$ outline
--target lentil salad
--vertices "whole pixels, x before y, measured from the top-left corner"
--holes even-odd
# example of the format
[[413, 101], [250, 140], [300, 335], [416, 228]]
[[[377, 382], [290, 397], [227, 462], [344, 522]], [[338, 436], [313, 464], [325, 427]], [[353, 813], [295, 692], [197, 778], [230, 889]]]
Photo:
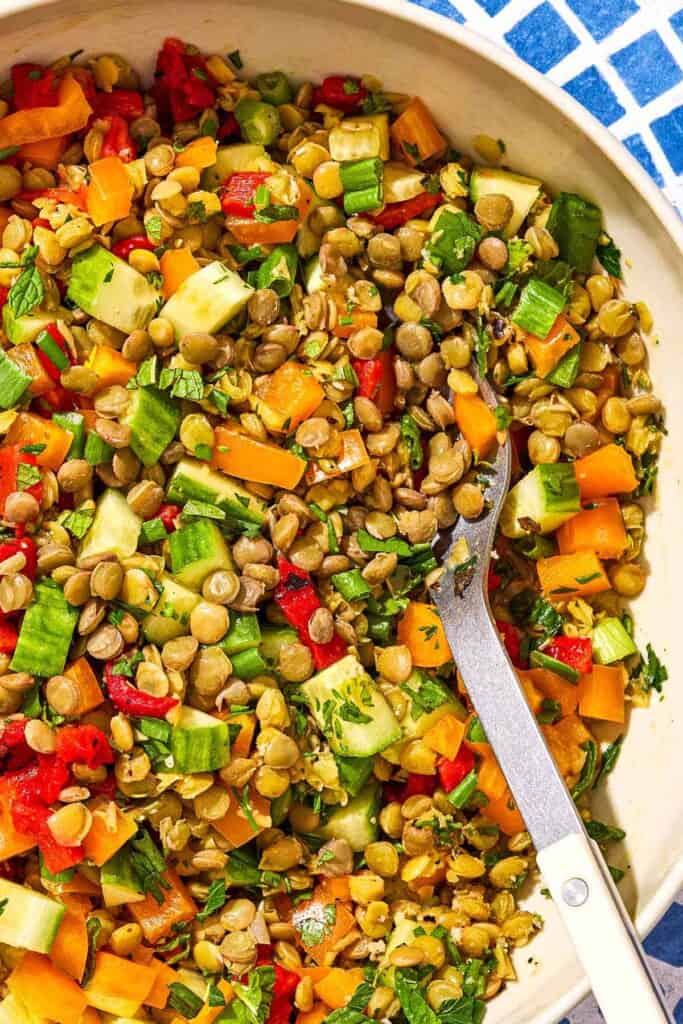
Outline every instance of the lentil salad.
[[[511, 952], [530, 941], [543, 922], [517, 902], [536, 865], [530, 840], [469, 701], [426, 589], [441, 573], [431, 545], [439, 529], [486, 513], [487, 458], [497, 443], [512, 443], [517, 464], [489, 574], [489, 597], [499, 631], [552, 751], [595, 837], [605, 847], [624, 832], [590, 817], [590, 793], [614, 767], [624, 739], [600, 743], [600, 722], [623, 726], [627, 705], [645, 705], [667, 676], [654, 651], [639, 654], [625, 602], [644, 589], [642, 497], [653, 491], [663, 421], [646, 369], [647, 306], [622, 299], [620, 255], [594, 203], [568, 192], [551, 197], [540, 181], [508, 170], [502, 142], [474, 140], [482, 166], [454, 150], [420, 98], [385, 92], [373, 77], [333, 76], [295, 88], [281, 71], [243, 78], [239, 53], [206, 56], [178, 39], [165, 40], [149, 90], [120, 54], [13, 66], [0, 111], [1, 291], [0, 448], [0, 715], [0, 958], [3, 980], [0, 1022], [94, 1024], [124, 1020], [360, 1024], [366, 1016], [415, 1023], [482, 1021], [486, 1002], [516, 977]], [[471, 360], [501, 394], [494, 414], [479, 396]]]

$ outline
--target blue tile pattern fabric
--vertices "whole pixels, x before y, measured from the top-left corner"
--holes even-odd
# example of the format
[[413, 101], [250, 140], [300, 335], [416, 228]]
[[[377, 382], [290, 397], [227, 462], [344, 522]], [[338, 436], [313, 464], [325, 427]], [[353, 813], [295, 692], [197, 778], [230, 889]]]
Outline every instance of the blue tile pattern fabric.
[[[683, 215], [683, 0], [480, 0], [410, 0], [416, 5], [445, 15], [477, 31], [510, 50], [563, 88], [610, 128]], [[645, 942], [645, 947], [677, 1024], [683, 1024], [683, 892]], [[603, 1018], [593, 999], [588, 999], [558, 1024], [601, 1024]]]

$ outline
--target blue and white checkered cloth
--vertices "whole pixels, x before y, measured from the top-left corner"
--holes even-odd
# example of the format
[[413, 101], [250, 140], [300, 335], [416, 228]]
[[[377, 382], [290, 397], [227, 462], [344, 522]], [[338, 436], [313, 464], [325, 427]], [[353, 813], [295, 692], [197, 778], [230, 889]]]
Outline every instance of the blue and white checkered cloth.
[[[442, 14], [483, 34], [508, 49], [562, 87], [616, 135], [661, 188], [683, 217], [683, 0], [478, 0], [411, 0], [418, 6]], [[678, 1024], [683, 1024], [683, 893], [644, 943]], [[559, 1024], [597, 1024], [603, 1019], [593, 999], [587, 1000]]]

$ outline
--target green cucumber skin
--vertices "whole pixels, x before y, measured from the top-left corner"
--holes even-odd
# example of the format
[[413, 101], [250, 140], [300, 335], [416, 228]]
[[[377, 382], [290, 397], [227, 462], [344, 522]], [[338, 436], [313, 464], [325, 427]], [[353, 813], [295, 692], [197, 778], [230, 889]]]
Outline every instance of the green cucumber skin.
[[52, 420], [65, 430], [71, 432], [73, 439], [69, 450], [66, 457], [68, 461], [70, 459], [82, 458], [85, 444], [85, 422], [82, 414], [74, 412], [70, 412], [60, 413], [53, 413]]
[[251, 648], [259, 646], [261, 639], [261, 631], [257, 615], [249, 613], [245, 613], [232, 616], [229, 630], [220, 642], [220, 646], [226, 655], [231, 657]]
[[343, 757], [338, 755], [336, 758], [341, 786], [353, 797], [358, 795], [372, 776], [374, 764], [374, 757], [358, 758]]
[[232, 669], [235, 676], [244, 680], [248, 681], [265, 672], [268, 670], [268, 665], [259, 650], [255, 646], [231, 656]]
[[378, 817], [381, 799], [379, 786], [373, 783], [367, 786], [345, 806], [332, 813], [325, 824], [318, 829], [318, 834], [326, 839], [345, 838], [354, 852], [362, 852], [368, 845], [376, 840], [379, 833]]
[[198, 519], [171, 533], [168, 538], [172, 572], [177, 582], [197, 591], [210, 573], [219, 569], [232, 569], [232, 562], [223, 537], [215, 523], [205, 519]]
[[68, 289], [68, 298], [87, 313], [128, 334], [137, 329], [144, 329], [155, 314], [160, 294], [150, 285], [145, 276], [101, 245], [94, 245], [74, 257]]
[[38, 583], [35, 588], [35, 600], [26, 611], [11, 664], [12, 672], [27, 672], [32, 675], [51, 677], [63, 673], [78, 616], [78, 609], [69, 605], [60, 589], [45, 583]]
[[136, 388], [131, 403], [131, 409], [124, 420], [131, 429], [131, 448], [146, 467], [154, 465], [173, 439], [179, 426], [182, 415], [180, 407], [162, 391], [154, 387]]
[[24, 394], [31, 383], [31, 378], [25, 373], [8, 357], [4, 351], [0, 350], [0, 409], [6, 410], [14, 407]]
[[23, 948], [40, 953], [49, 953], [66, 910], [62, 904], [46, 895], [4, 879], [0, 879], [0, 899], [6, 901], [3, 913], [0, 917], [0, 941], [9, 945]]
[[274, 665], [278, 663], [280, 650], [286, 645], [298, 642], [298, 633], [289, 627], [279, 626], [264, 626], [261, 632], [260, 650], [265, 659], [270, 663]]
[[89, 465], [96, 466], [112, 461], [115, 449], [93, 431], [87, 433], [84, 449], [84, 456]]
[[171, 734], [171, 750], [174, 760], [175, 770], [185, 774], [198, 773], [218, 770], [226, 764], [229, 758], [229, 733], [227, 723], [216, 720], [216, 726], [209, 728], [185, 729], [176, 727]]
[[187, 458], [179, 462], [169, 482], [167, 490], [167, 498], [169, 502], [184, 504], [190, 500], [202, 501], [210, 504], [214, 504], [224, 510], [229, 518], [243, 522], [253, 523], [261, 526], [265, 521], [265, 505], [230, 478], [200, 462]]

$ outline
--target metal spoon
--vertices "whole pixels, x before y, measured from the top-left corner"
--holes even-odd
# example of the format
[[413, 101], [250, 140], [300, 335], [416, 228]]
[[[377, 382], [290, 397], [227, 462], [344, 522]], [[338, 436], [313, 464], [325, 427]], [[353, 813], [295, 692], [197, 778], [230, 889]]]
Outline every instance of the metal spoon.
[[[460, 673], [534, 843], [541, 872], [568, 931], [608, 1024], [674, 1022], [647, 963], [642, 946], [599, 850], [586, 833], [585, 827], [524, 695], [510, 659], [502, 645], [489, 609], [486, 579], [497, 523], [511, 478], [511, 447], [509, 441], [499, 445], [486, 494], [488, 509], [477, 521], [466, 521], [461, 517], [452, 529], [442, 532], [435, 546], [447, 571], [430, 590]], [[473, 367], [483, 398], [495, 407], [494, 391]]]

